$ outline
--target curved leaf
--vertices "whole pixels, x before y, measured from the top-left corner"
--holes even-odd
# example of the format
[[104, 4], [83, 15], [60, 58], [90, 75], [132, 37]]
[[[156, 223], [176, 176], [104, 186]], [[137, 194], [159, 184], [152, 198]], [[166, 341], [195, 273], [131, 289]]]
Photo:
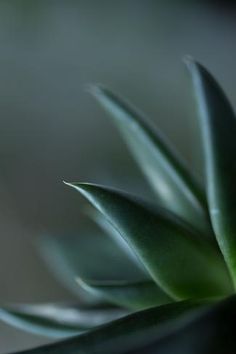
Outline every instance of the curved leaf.
[[80, 278], [77, 278], [77, 281], [80, 286], [89, 292], [96, 295], [100, 296], [110, 302], [133, 310], [138, 310], [169, 303], [173, 301], [169, 296], [156, 285], [153, 281], [133, 282], [116, 282], [112, 281], [106, 282], [97, 282], [84, 280]]
[[90, 207], [91, 208], [87, 208], [87, 213], [90, 218], [107, 234], [105, 235], [109, 235], [114, 241], [126, 254], [139, 268], [141, 268], [142, 272], [146, 272], [146, 271], [139, 259], [132, 249], [127, 243], [120, 235], [118, 231], [114, 228], [112, 224], [107, 221], [103, 214], [100, 213], [96, 208]]
[[208, 213], [206, 207], [205, 197], [201, 189], [189, 172], [184, 163], [160, 132], [157, 131], [142, 118], [140, 113], [133, 107], [107, 89], [99, 86], [91, 86], [91, 93], [96, 97], [98, 101], [111, 115], [121, 132], [140, 166], [157, 193], [159, 198], [165, 207], [193, 224], [197, 229], [207, 233], [211, 232], [209, 224]]
[[133, 349], [122, 351], [122, 354], [141, 354], [145, 353], [152, 354], [200, 354], [232, 354], [236, 352], [235, 331], [236, 301], [235, 296], [234, 297], [227, 299], [222, 302], [211, 307], [206, 311], [204, 311], [190, 321], [179, 325], [176, 330], [161, 338], [155, 338], [155, 335], [147, 335], [144, 339], [142, 344], [133, 345]]
[[120, 353], [124, 353], [125, 349], [132, 348], [135, 344], [135, 347], [144, 340], [147, 335], [154, 334], [156, 339], [163, 337], [175, 329], [179, 325], [179, 321], [189, 321], [196, 316], [207, 306], [204, 304], [196, 304], [190, 301], [185, 301], [183, 302], [175, 303], [137, 312], [133, 314], [129, 315], [122, 319], [117, 320], [88, 333], [56, 343], [30, 350], [20, 352], [21, 354], [25, 353], [32, 354], [52, 354], [56, 353], [65, 354], [75, 354], [80, 353], [93, 354], [103, 353], [101, 354]]
[[127, 311], [116, 308], [117, 309], [107, 308], [80, 308], [79, 306], [55, 304], [46, 304], [24, 305], [13, 305], [2, 308], [0, 308], [0, 320], [10, 325], [29, 332], [36, 334], [54, 338], [60, 338], [72, 336], [92, 328], [122, 317], [127, 315]]
[[118, 280], [142, 280], [148, 277], [141, 268], [137, 267], [127, 254], [111, 239], [107, 238], [104, 234], [100, 233], [83, 232], [81, 236], [75, 235], [58, 237], [54, 237], [47, 235], [41, 237], [39, 247], [42, 255], [50, 268], [60, 281], [61, 281], [70, 289], [85, 300], [92, 301], [87, 294], [84, 297], [75, 281], [75, 277], [78, 276], [85, 278], [99, 280], [105, 280], [109, 279]]
[[223, 253], [232, 275], [236, 286], [236, 194], [236, 165], [235, 161], [236, 149], [236, 121], [234, 113], [231, 106], [220, 87], [206, 69], [201, 65], [188, 58], [187, 65], [192, 77], [199, 110], [199, 115], [204, 151], [207, 182], [208, 199], [212, 223], [216, 234], [219, 245]]
[[164, 291], [171, 296], [180, 299], [224, 295], [232, 291], [228, 273], [223, 260], [221, 256], [210, 243], [207, 239], [203, 239], [181, 221], [172, 215], [161, 209], [152, 208], [143, 202], [122, 192], [115, 191], [111, 189], [90, 184], [69, 184], [85, 196], [99, 211], [103, 213], [106, 217], [120, 233], [121, 235], [130, 245], [144, 264], [152, 277]]

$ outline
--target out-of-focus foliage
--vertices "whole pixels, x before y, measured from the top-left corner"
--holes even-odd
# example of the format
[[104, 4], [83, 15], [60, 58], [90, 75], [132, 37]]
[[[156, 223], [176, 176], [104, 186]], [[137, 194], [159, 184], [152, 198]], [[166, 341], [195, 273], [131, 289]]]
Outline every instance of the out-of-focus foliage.
[[[208, 71], [201, 65], [186, 57], [186, 63], [190, 73], [196, 95], [202, 135], [206, 174], [206, 195], [201, 198], [207, 201], [205, 207], [207, 230], [211, 230], [209, 237], [189, 219], [189, 208], [182, 208], [182, 199], [175, 196], [161, 199], [159, 205], [149, 203], [127, 193], [110, 188], [89, 183], [65, 183], [81, 193], [100, 213], [100, 219], [96, 213], [88, 213], [103, 226], [108, 223], [110, 227], [102, 228], [114, 237], [109, 239], [130, 263], [130, 268], [136, 270], [146, 279], [130, 281], [113, 279], [112, 273], [118, 274], [111, 261], [103, 259], [109, 252], [104, 245], [101, 249], [94, 248], [105, 263], [96, 263], [89, 253], [94, 246], [92, 243], [79, 254], [80, 244], [76, 247], [54, 247], [49, 238], [44, 249], [47, 258], [60, 277], [71, 279], [76, 278], [78, 287], [84, 289], [84, 302], [79, 306], [47, 304], [41, 305], [8, 306], [0, 310], [0, 316], [3, 321], [26, 330], [53, 337], [59, 337], [61, 341], [34, 349], [21, 352], [31, 354], [52, 354], [58, 351], [62, 354], [87, 353], [115, 353], [120, 354], [141, 352], [170, 354], [175, 351], [184, 354], [206, 353], [229, 354], [236, 350], [234, 331], [235, 301], [235, 281], [236, 247], [233, 236], [236, 232], [236, 225], [233, 217], [235, 210], [235, 185], [236, 169], [234, 164], [236, 121], [233, 111], [223, 91]], [[168, 177], [166, 193], [174, 191], [181, 186], [190, 186], [191, 196], [195, 196], [196, 190], [194, 179], [186, 170], [185, 174], [173, 156], [164, 139], [144, 122], [142, 117], [127, 104], [107, 90], [96, 89], [95, 96], [115, 119], [128, 141], [132, 140], [131, 149], [136, 157], [143, 144], [145, 152], [141, 159], [147, 170], [151, 167], [155, 170], [155, 159], [164, 171], [156, 176], [160, 184]], [[95, 270], [91, 279], [86, 271], [88, 264]], [[129, 245], [125, 248], [123, 243], [115, 243], [115, 238], [121, 238]], [[176, 204], [175, 210], [181, 210], [181, 216], [172, 211], [172, 203]], [[196, 202], [196, 198], [190, 197], [188, 202], [192, 207]], [[96, 279], [96, 273], [104, 274], [105, 280]], [[122, 255], [117, 268], [123, 268]], [[86, 293], [91, 295], [90, 306], [86, 297]], [[99, 316], [95, 311], [100, 311], [100, 320], [95, 321]], [[87, 309], [79, 308], [87, 305]], [[99, 222], [104, 217], [104, 223]], [[82, 256], [84, 250], [86, 259]]]

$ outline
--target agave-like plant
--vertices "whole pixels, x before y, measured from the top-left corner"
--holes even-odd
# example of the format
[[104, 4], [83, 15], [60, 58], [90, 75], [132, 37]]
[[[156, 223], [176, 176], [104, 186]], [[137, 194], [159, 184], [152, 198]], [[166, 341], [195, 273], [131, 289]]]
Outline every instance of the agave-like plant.
[[[81, 306], [49, 304], [8, 306], [1, 309], [0, 317], [7, 322], [35, 332], [58, 338], [67, 337], [51, 344], [22, 352], [32, 354], [126, 353], [195, 354], [236, 354], [235, 332], [236, 304], [235, 288], [236, 283], [236, 121], [232, 108], [220, 87], [203, 66], [187, 57], [186, 61], [193, 83], [198, 107], [205, 162], [205, 189], [201, 187], [166, 139], [145, 120], [137, 110], [107, 89], [99, 86], [92, 87], [91, 92], [99, 102], [110, 114], [156, 194], [155, 203], [151, 204], [127, 193], [102, 186], [84, 183], [66, 183], [81, 193], [95, 208], [88, 213], [116, 241], [100, 239], [95, 245], [95, 253], [102, 254], [97, 264], [90, 253], [90, 266], [101, 268], [104, 276], [96, 279], [86, 276], [80, 265], [80, 257], [86, 259], [83, 246], [80, 255], [74, 241], [70, 245], [58, 243], [54, 238], [48, 239], [45, 248], [58, 273], [72, 279], [76, 276], [78, 288], [83, 289], [84, 294], [97, 302]], [[88, 238], [90, 252], [93, 248], [92, 239]]]

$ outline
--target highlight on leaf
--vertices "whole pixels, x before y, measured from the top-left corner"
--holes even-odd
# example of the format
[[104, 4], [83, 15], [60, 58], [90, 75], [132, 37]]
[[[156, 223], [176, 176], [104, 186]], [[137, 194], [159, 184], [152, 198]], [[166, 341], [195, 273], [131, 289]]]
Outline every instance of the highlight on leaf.
[[143, 265], [137, 256], [127, 242], [121, 237], [120, 236], [119, 232], [113, 226], [97, 209], [91, 206], [86, 208], [86, 215], [92, 220], [102, 229], [107, 236], [110, 236], [115, 243], [118, 247], [119, 249], [121, 248], [125, 253], [135, 264], [141, 271], [140, 274], [140, 279], [149, 277]]
[[[75, 294], [81, 298], [86, 302], [93, 302], [98, 300], [86, 292], [76, 284], [74, 279], [78, 276], [96, 280], [105, 280], [109, 279], [118, 280], [137, 281], [150, 278], [148, 274], [141, 269], [114, 240], [107, 236], [99, 230], [94, 231], [84, 230], [79, 236], [75, 234], [66, 236], [62, 235], [58, 237], [48, 234], [42, 235], [39, 240], [39, 248], [41, 256], [45, 260], [53, 274], [64, 285]], [[96, 249], [90, 246], [96, 243]], [[88, 261], [88, 253], [90, 257], [92, 261]]]
[[203, 239], [178, 218], [162, 209], [151, 206], [125, 193], [108, 188], [86, 183], [69, 183], [68, 185], [74, 188], [87, 198], [99, 211], [105, 215], [108, 220], [119, 232], [122, 237], [128, 242], [142, 262], [154, 280], [168, 295], [177, 299], [216, 296], [223, 296], [232, 292], [232, 285], [222, 257], [207, 239]]
[[113, 281], [90, 281], [79, 278], [75, 279], [79, 285], [84, 289], [90, 293], [98, 296], [107, 301], [118, 305], [128, 309], [135, 310], [139, 310], [147, 308], [154, 306], [161, 305], [173, 302], [173, 300], [151, 280], [137, 282]]
[[0, 320], [10, 325], [20, 329], [34, 334], [41, 335], [52, 338], [62, 338], [77, 335], [90, 329], [111, 321], [122, 317], [128, 314], [128, 311], [118, 308], [104, 307], [90, 307], [84, 308], [80, 305], [64, 304], [58, 304], [47, 303], [43, 304], [18, 304], [7, 306], [0, 308]]
[[198, 301], [184, 301], [156, 307], [141, 311], [136, 312], [118, 320], [116, 320], [95, 330], [60, 342], [21, 352], [21, 354], [52, 354], [56, 353], [65, 354], [84, 353], [88, 354], [99, 353], [99, 354], [124, 353], [133, 348], [138, 349], [139, 345], [145, 343], [148, 338], [151, 340], [155, 336], [156, 339], [164, 338], [178, 328], [192, 322], [196, 318], [213, 306], [208, 304], [208, 302]]
[[223, 91], [209, 72], [200, 64], [190, 58], [186, 58], [186, 62], [192, 79], [198, 107], [198, 113], [202, 137], [204, 152], [206, 176], [206, 183], [210, 213], [213, 226], [220, 247], [227, 263], [236, 287], [236, 217], [236, 185], [235, 181], [236, 177], [236, 166], [235, 162], [236, 144], [236, 120], [235, 115], [231, 106]]
[[102, 106], [110, 115], [117, 126], [141, 168], [154, 189], [157, 193], [158, 199], [164, 206], [175, 213], [193, 224], [199, 230], [205, 234], [211, 234], [211, 229], [208, 218], [208, 213], [204, 194], [196, 180], [191, 174], [187, 168], [182, 158], [176, 153], [176, 149], [174, 149], [161, 132], [158, 131], [142, 117], [142, 114], [124, 100], [116, 95], [107, 88], [100, 86], [91, 85], [90, 91]]
[[189, 171], [185, 164], [162, 134], [145, 121], [140, 113], [125, 101], [104, 87], [94, 87], [90, 90], [102, 106], [110, 113], [158, 197], [158, 204], [152, 204], [122, 191], [90, 183], [65, 183], [78, 191], [91, 204], [90, 217], [100, 226], [100, 230], [82, 230], [80, 235], [70, 235], [46, 236], [42, 238], [41, 249], [43, 256], [59, 280], [79, 296], [79, 304], [60, 304], [8, 305], [0, 308], [0, 317], [2, 321], [27, 331], [60, 339], [52, 344], [19, 352], [23, 354], [73, 354], [78, 353], [95, 354], [139, 354], [143, 353], [174, 354], [223, 354], [236, 353], [235, 334], [236, 299], [235, 293], [236, 285], [236, 165], [235, 161], [236, 145], [236, 122], [234, 112], [220, 87], [204, 67], [191, 59], [187, 59], [187, 64], [193, 83], [198, 105], [206, 173], [206, 195]]

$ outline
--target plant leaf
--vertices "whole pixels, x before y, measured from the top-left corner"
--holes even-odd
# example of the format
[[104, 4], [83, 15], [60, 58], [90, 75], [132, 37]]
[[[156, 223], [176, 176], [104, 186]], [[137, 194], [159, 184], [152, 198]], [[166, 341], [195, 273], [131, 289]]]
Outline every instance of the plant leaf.
[[175, 303], [137, 312], [108, 324], [88, 333], [56, 343], [30, 350], [19, 352], [22, 354], [52, 354], [56, 353], [65, 354], [73, 354], [77, 353], [96, 354], [100, 353], [104, 354], [117, 353], [124, 353], [125, 349], [131, 348], [143, 342], [144, 337], [150, 334], [155, 334], [155, 339], [163, 337], [175, 329], [178, 325], [180, 320], [184, 321], [184, 317], [188, 321], [192, 320], [201, 309], [205, 309], [206, 305], [201, 303], [196, 304], [190, 301], [185, 301], [183, 302]]
[[110, 302], [124, 307], [130, 309], [135, 310], [139, 310], [155, 306], [169, 303], [173, 301], [170, 297], [155, 284], [152, 280], [148, 281], [136, 282], [116, 282], [112, 281], [104, 282], [98, 282], [90, 281], [79, 278], [77, 278], [77, 281], [80, 286], [89, 292], [96, 295], [100, 296]]
[[12, 305], [0, 309], [0, 320], [10, 325], [29, 332], [36, 334], [54, 338], [60, 338], [72, 336], [92, 328], [122, 317], [127, 314], [127, 311], [116, 308], [83, 308], [73, 305], [52, 304], [22, 305]]
[[90, 208], [86, 208], [88, 216], [104, 231], [106, 235], [110, 236], [115, 243], [118, 244], [119, 248], [123, 250], [126, 254], [142, 271], [142, 272], [146, 272], [146, 271], [136, 254], [135, 254], [133, 250], [127, 243], [120, 235], [118, 231], [114, 228], [112, 224], [107, 221], [103, 214], [100, 213], [97, 209], [93, 207], [88, 207]]
[[178, 299], [192, 298], [212, 296], [220, 296], [232, 291], [228, 273], [222, 257], [215, 249], [207, 239], [204, 239], [198, 235], [180, 220], [164, 210], [151, 207], [139, 200], [124, 193], [107, 188], [90, 184], [73, 183], [69, 185], [77, 190], [83, 195], [101, 212], [105, 215], [108, 220], [120, 233], [123, 238], [128, 242], [158, 285], [168, 294]]
[[160, 132], [158, 132], [142, 118], [141, 114], [133, 107], [116, 95], [107, 89], [99, 86], [92, 86], [90, 91], [95, 96], [98, 101], [111, 115], [120, 130], [122, 135], [127, 143], [144, 173], [157, 193], [160, 200], [165, 207], [190, 222], [199, 230], [203, 232], [211, 233], [206, 206], [205, 197], [201, 189], [186, 167], [184, 163]]
[[156, 353], [161, 354], [214, 354], [232, 354], [236, 352], [235, 333], [236, 300], [234, 296], [214, 305], [194, 318], [190, 321], [179, 325], [175, 331], [171, 331], [168, 335], [161, 338], [157, 338], [153, 335], [147, 335], [142, 344], [134, 345], [132, 350], [123, 351], [122, 354], [140, 354], [147, 353], [152, 354]]
[[[138, 267], [116, 243], [112, 239], [108, 238], [102, 233], [96, 231], [96, 233], [86, 232], [82, 232], [80, 236], [76, 235], [70, 235], [58, 237], [53, 237], [49, 235], [44, 235], [40, 237], [39, 249], [43, 257], [56, 277], [70, 289], [85, 300], [93, 301], [89, 297], [89, 293], [83, 294], [75, 282], [75, 277], [79, 276], [86, 279], [105, 280], [109, 279], [120, 280], [142, 280], [147, 279], [148, 275]], [[91, 245], [97, 245], [93, 248]]]
[[187, 59], [187, 64], [193, 81], [199, 112], [199, 116], [203, 142], [207, 183], [208, 200], [213, 227], [220, 247], [223, 253], [232, 275], [236, 287], [236, 217], [236, 185], [235, 181], [236, 177], [236, 165], [235, 161], [236, 147], [236, 120], [233, 110], [223, 92], [214, 79], [204, 67], [191, 59]]

